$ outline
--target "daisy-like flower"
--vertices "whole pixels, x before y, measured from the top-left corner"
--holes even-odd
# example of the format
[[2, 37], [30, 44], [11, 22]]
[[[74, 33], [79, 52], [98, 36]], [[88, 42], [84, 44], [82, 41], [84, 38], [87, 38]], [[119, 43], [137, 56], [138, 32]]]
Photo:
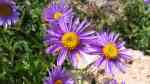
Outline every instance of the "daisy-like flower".
[[7, 26], [9, 26], [16, 23], [19, 18], [19, 12], [17, 10], [16, 3], [12, 0], [0, 0], [0, 26], [3, 26], [7, 28]]
[[49, 77], [46, 78], [46, 80], [44, 80], [44, 84], [75, 84], [75, 82], [72, 75], [70, 75], [72, 74], [68, 72], [63, 69], [64, 68], [58, 67], [55, 67], [55, 68], [51, 70], [53, 71], [49, 71]]
[[46, 51], [47, 53], [51, 53], [54, 54], [58, 53], [57, 65], [62, 65], [65, 59], [68, 58], [69, 58], [69, 59], [75, 67], [77, 66], [79, 61], [81, 60], [82, 56], [85, 56], [86, 54], [84, 49], [82, 49], [86, 47], [86, 45], [90, 44], [91, 40], [95, 39], [96, 36], [94, 36], [95, 32], [96, 31], [86, 31], [88, 27], [91, 24], [86, 21], [88, 20], [85, 20], [81, 22], [80, 22], [79, 18], [71, 18], [69, 23], [66, 23], [62, 21], [61, 23], [60, 21], [60, 26], [56, 26], [55, 28], [49, 29], [48, 28], [47, 33], [45, 39], [46, 44], [47, 42], [48, 47]]
[[[96, 51], [90, 51], [93, 53], [99, 54], [100, 56], [96, 62], [95, 62], [94, 66], [98, 67], [97, 68], [101, 66], [99, 65], [104, 65], [105, 69], [106, 72], [111, 74], [114, 75], [113, 70], [116, 70], [114, 69], [119, 68], [117, 69], [121, 71], [122, 72], [126, 72], [124, 71], [125, 65], [125, 63], [130, 60], [131, 60], [131, 57], [128, 49], [126, 49], [124, 45], [125, 43], [126, 42], [122, 42], [118, 39], [119, 35], [120, 34], [116, 34], [111, 32], [101, 32], [103, 33], [98, 33], [97, 38], [97, 39], [96, 43], [93, 43], [92, 46], [93, 49], [91, 49]], [[113, 68], [115, 67], [117, 68]]]
[[150, 0], [144, 0], [145, 5], [146, 4], [150, 4]]
[[73, 15], [72, 8], [71, 9], [67, 3], [66, 5], [64, 0], [60, 0], [59, 4], [58, 2], [57, 4], [56, 1], [52, 1], [51, 5], [50, 3], [49, 6], [44, 9], [42, 17], [44, 21], [52, 24], [58, 24], [58, 20], [59, 21], [63, 19], [63, 21], [67, 21], [66, 22], [70, 20], [69, 18]]

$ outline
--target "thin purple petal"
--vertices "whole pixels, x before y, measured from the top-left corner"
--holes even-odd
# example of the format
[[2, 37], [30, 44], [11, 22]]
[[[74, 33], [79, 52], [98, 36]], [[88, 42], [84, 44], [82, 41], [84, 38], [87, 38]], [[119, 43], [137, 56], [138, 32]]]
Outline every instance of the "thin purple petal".
[[61, 65], [60, 66], [63, 64], [68, 52], [65, 48], [65, 50], [62, 49], [62, 52], [61, 50], [57, 59], [57, 65]]

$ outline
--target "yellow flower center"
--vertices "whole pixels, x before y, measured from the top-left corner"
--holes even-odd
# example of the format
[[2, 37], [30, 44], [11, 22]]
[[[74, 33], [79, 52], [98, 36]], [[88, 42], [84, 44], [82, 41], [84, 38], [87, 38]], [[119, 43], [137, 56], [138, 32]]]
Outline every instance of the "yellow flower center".
[[107, 59], [113, 59], [111, 60], [116, 59], [117, 59], [118, 55], [118, 50], [115, 44], [111, 43], [109, 43], [105, 45], [102, 50], [104, 54]]
[[63, 84], [62, 80], [57, 80], [56, 79], [55, 84]]
[[56, 12], [53, 17], [53, 18], [57, 20], [61, 18], [63, 15], [61, 12]]
[[0, 16], [10, 16], [12, 12], [12, 8], [8, 5], [4, 4], [0, 4]]
[[62, 42], [63, 46], [71, 50], [77, 47], [80, 43], [80, 39], [78, 35], [74, 32], [68, 32], [64, 34], [61, 39], [61, 44]]

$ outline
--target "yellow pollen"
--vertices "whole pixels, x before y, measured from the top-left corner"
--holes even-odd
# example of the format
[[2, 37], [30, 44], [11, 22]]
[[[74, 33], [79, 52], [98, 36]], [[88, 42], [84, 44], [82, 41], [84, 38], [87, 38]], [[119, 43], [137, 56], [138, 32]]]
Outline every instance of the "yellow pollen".
[[62, 80], [57, 80], [56, 79], [55, 84], [63, 84]]
[[80, 39], [78, 35], [74, 32], [68, 32], [64, 34], [61, 39], [61, 44], [62, 42], [63, 46], [71, 50], [75, 49], [80, 43]]
[[104, 54], [107, 59], [111, 59], [112, 60], [117, 59], [118, 55], [118, 50], [115, 44], [111, 43], [109, 43], [105, 45], [102, 50]]
[[4, 4], [0, 4], [0, 16], [10, 16], [12, 12], [12, 8], [8, 5]]
[[56, 12], [53, 17], [53, 18], [57, 20], [61, 18], [63, 15], [61, 12]]

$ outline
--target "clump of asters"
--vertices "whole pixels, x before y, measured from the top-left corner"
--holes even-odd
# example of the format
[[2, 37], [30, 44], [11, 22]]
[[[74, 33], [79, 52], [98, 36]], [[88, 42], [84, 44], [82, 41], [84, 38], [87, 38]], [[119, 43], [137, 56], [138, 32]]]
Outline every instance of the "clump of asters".
[[119, 34], [117, 34], [110, 32], [107, 31], [105, 32], [98, 33], [97, 38], [98, 39], [94, 42], [97, 42], [92, 44], [92, 49], [90, 50], [96, 50], [94, 51], [87, 51], [91, 53], [99, 54], [100, 57], [98, 59], [95, 63], [94, 66], [98, 67], [96, 68], [101, 67], [99, 66], [103, 64], [105, 68], [105, 72], [110, 74], [114, 75], [114, 72], [116, 68], [120, 71], [123, 72], [125, 72], [124, 67], [125, 69], [125, 63], [130, 60], [131, 60], [131, 57], [129, 52], [128, 52], [129, 50], [124, 46], [125, 42], [120, 41], [118, 37], [119, 37]]
[[87, 31], [87, 29], [90, 24], [86, 19], [82, 21], [79, 20], [79, 18], [70, 18], [70, 22], [68, 23], [66, 23], [62, 21], [60, 22], [60, 26], [55, 26], [57, 27], [49, 29], [48, 28], [47, 33], [45, 37], [45, 41], [48, 46], [48, 48], [46, 50], [47, 53], [51, 53], [55, 55], [57, 53], [58, 53], [57, 64], [58, 65], [62, 65], [65, 59], [68, 58], [69, 58], [69, 59], [75, 67], [77, 66], [79, 61], [81, 60], [81, 56], [83, 56], [87, 53], [84, 52], [87, 50], [83, 49], [92, 42], [90, 41], [96, 38], [96, 36], [94, 36], [95, 32], [96, 31]]
[[61, 20], [66, 21], [66, 22], [70, 20], [69, 18], [73, 15], [72, 8], [70, 8], [68, 4], [66, 4], [64, 0], [60, 0], [59, 4], [58, 2], [57, 4], [56, 1], [52, 1], [51, 4], [47, 5], [49, 6], [44, 9], [42, 17], [45, 22], [52, 24], [59, 24], [57, 23]]
[[55, 67], [55, 68], [51, 70], [53, 71], [49, 71], [49, 76], [44, 80], [44, 84], [75, 84], [75, 82], [73, 78], [72, 74], [64, 70], [63, 68], [59, 67]]
[[3, 26], [7, 28], [7, 26], [9, 26], [16, 23], [19, 18], [19, 12], [17, 10], [16, 3], [12, 0], [0, 0], [0, 26]]

